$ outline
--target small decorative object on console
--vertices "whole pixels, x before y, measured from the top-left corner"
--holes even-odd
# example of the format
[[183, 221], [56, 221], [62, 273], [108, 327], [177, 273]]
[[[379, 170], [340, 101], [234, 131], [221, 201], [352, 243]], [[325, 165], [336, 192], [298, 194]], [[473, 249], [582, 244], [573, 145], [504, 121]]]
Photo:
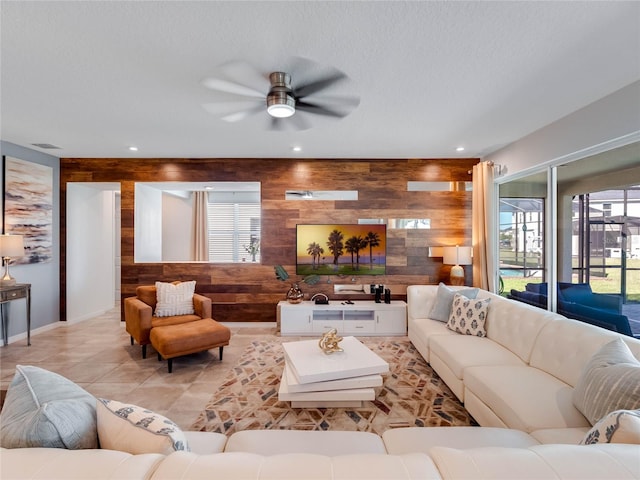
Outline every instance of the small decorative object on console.
[[304, 295], [297, 283], [293, 283], [287, 293], [286, 297], [289, 303], [297, 304], [302, 302]]
[[310, 299], [316, 303], [314, 304], [325, 305], [329, 304], [329, 300], [328, 296], [322, 293], [315, 293]]
[[329, 355], [335, 352], [343, 352], [343, 349], [339, 347], [339, 343], [344, 339], [341, 337], [337, 336], [337, 331], [335, 328], [330, 330], [323, 335], [319, 341], [319, 346], [325, 354]]
[[[286, 296], [286, 297], [289, 302], [294, 304], [302, 302], [304, 295], [297, 282], [293, 282]], [[285, 281], [289, 279], [289, 273], [280, 265], [276, 265], [274, 268], [276, 279], [280, 281]], [[316, 284], [321, 278], [317, 275], [308, 275], [301, 280], [301, 283], [312, 285]]]

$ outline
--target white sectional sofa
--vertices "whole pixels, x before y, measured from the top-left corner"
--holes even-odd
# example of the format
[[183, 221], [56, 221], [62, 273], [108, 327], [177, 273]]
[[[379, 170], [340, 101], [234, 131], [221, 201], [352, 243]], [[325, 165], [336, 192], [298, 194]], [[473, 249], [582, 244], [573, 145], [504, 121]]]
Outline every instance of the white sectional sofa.
[[[240, 432], [230, 437], [220, 452], [179, 451], [168, 454], [151, 453], [134, 455], [119, 451], [99, 449], [71, 450], [56, 448], [34, 448], [0, 449], [0, 476], [3, 480], [108, 479], [172, 480], [177, 479], [201, 480], [352, 479], [372, 480], [489, 478], [568, 479], [640, 479], [640, 451], [636, 445], [538, 445], [535, 439], [527, 434], [513, 430], [471, 427], [438, 427], [434, 428], [412, 428], [389, 430], [382, 437], [364, 432], [252, 431]], [[220, 445], [222, 434], [201, 434], [197, 442], [202, 445], [202, 435], [209, 436], [213, 444]]]
[[[626, 430], [620, 427], [619, 443], [580, 444], [593, 425], [574, 404], [573, 391], [580, 385], [583, 366], [590, 364], [602, 348], [621, 336], [479, 290], [478, 300], [490, 298], [485, 337], [459, 334], [449, 330], [444, 322], [428, 318], [438, 297], [438, 286], [408, 286], [408, 334], [417, 349], [458, 396], [481, 427], [390, 428], [381, 436], [365, 432], [259, 430], [243, 431], [229, 436], [203, 432], [171, 432], [168, 439], [158, 437], [159, 432], [136, 424], [130, 412], [118, 413], [120, 406], [98, 401], [96, 418], [79, 422], [78, 432], [67, 432], [66, 423], [41, 429], [43, 423], [56, 423], [46, 415], [47, 402], [64, 414], [66, 401], [91, 403], [94, 399], [77, 386], [34, 368], [20, 368], [5, 399], [27, 425], [31, 420], [39, 437], [54, 434], [49, 441], [58, 442], [58, 437], [71, 436], [74, 442], [83, 427], [86, 438], [84, 449], [34, 448], [33, 444], [23, 444], [19, 431], [22, 424], [4, 410], [0, 418], [0, 441], [8, 447], [8, 432], [14, 436], [12, 448], [0, 448], [0, 476], [3, 480], [80, 478], [165, 480], [174, 479], [274, 479], [459, 479], [463, 478], [528, 479], [640, 479], [640, 411]], [[632, 368], [636, 368], [640, 354], [640, 341], [623, 337], [635, 357]], [[52, 389], [63, 393], [66, 398], [50, 399]], [[13, 431], [1, 422], [3, 418], [13, 423]], [[629, 389], [640, 393], [640, 382]], [[21, 395], [12, 399], [12, 388]], [[154, 413], [140, 409], [145, 416]], [[187, 443], [190, 451], [181, 450]]]
[[[622, 339], [636, 358], [640, 358], [640, 340], [603, 329], [519, 302], [507, 299], [483, 290], [478, 290], [477, 299], [490, 299], [486, 323], [486, 337], [459, 334], [449, 329], [445, 322], [435, 320], [430, 317], [440, 286], [432, 285], [414, 285], [407, 288], [408, 319], [408, 336], [419, 352], [451, 389], [478, 423], [483, 426], [517, 429], [530, 434], [542, 443], [578, 443], [593, 426], [574, 405], [573, 393], [584, 367], [599, 349], [617, 338]], [[465, 287], [448, 287], [457, 290]]]

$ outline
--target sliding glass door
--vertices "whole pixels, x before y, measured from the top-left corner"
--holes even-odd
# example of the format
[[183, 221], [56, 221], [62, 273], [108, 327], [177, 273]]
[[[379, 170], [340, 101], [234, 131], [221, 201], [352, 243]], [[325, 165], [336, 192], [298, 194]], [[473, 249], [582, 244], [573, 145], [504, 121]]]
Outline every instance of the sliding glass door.
[[503, 295], [507, 295], [513, 290], [525, 290], [527, 283], [540, 283], [545, 281], [545, 222], [547, 182], [546, 173], [540, 173], [500, 185], [499, 190], [499, 260], [500, 282]]
[[578, 195], [574, 198], [574, 238], [572, 255], [574, 259], [573, 276], [576, 282], [591, 284], [593, 292], [614, 294], [622, 296], [624, 304], [640, 302], [640, 186], [632, 186], [625, 189], [608, 190]]
[[640, 143], [635, 143], [555, 166], [546, 166], [540, 171], [498, 183], [499, 227], [499, 263], [501, 294], [509, 298], [556, 311], [566, 316], [612, 329], [625, 328], [628, 334], [640, 335]]

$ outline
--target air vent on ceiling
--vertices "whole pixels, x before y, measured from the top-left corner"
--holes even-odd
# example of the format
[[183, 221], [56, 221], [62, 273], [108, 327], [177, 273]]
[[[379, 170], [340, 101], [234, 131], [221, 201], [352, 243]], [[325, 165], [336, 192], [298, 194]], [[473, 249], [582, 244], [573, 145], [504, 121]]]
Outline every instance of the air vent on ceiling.
[[47, 143], [35, 143], [31, 145], [42, 149], [60, 149], [63, 147], [59, 147], [55, 145]]

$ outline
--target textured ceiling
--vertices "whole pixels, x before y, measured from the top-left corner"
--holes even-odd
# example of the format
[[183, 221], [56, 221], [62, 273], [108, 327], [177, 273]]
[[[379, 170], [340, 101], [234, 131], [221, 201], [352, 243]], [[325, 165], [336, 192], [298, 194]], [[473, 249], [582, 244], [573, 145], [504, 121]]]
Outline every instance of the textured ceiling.
[[[41, 150], [62, 157], [232, 157], [379, 158], [483, 156], [640, 79], [640, 2], [401, 2], [295, 2], [137, 1], [31, 2], [1, 1], [1, 139], [28, 147], [37, 142], [58, 145], [61, 150]], [[199, 83], [226, 62], [243, 60], [265, 73], [285, 68], [294, 55], [343, 70], [351, 79], [347, 87], [336, 86], [332, 93], [358, 93], [361, 104], [348, 116], [340, 120], [329, 119], [311, 120], [313, 128], [301, 132], [265, 130], [266, 112], [230, 125], [204, 110], [203, 105], [219, 98]], [[126, 149], [133, 144], [140, 149], [135, 155]], [[298, 144], [302, 152], [291, 151]]]

